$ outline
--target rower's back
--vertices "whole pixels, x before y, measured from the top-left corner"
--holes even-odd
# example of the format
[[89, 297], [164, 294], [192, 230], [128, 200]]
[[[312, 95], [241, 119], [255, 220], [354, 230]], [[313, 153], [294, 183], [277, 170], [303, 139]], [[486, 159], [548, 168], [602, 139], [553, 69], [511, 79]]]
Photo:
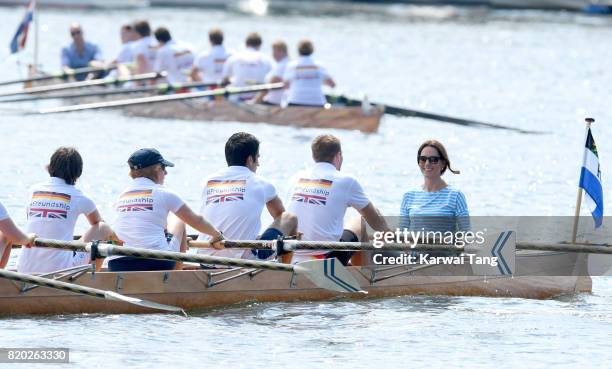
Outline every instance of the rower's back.
[[[82, 172], [82, 158], [75, 148], [61, 147], [52, 155], [48, 169], [50, 178], [45, 182], [31, 186], [27, 209], [27, 215], [28, 219], [26, 227], [28, 233], [35, 233], [38, 237], [68, 241], [73, 239], [74, 229], [79, 215], [89, 215], [97, 210], [94, 202], [74, 185]], [[24, 273], [45, 273], [63, 269], [82, 264], [83, 262], [82, 254], [75, 254], [71, 251], [34, 247], [22, 249], [18, 262], [18, 271]]]
[[164, 231], [167, 225], [167, 217], [170, 212], [175, 213], [185, 204], [181, 197], [171, 190], [145, 177], [133, 178], [132, 183], [122, 192], [115, 204], [115, 209], [117, 213], [117, 218], [112, 228], [118, 237], [126, 246], [157, 250], [178, 251], [178, 244], [168, 242]]

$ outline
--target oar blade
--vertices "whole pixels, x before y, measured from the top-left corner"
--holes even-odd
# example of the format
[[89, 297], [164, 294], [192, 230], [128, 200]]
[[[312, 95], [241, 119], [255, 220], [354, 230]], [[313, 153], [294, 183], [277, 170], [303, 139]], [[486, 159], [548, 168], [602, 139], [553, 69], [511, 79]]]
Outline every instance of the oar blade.
[[178, 312], [186, 315], [185, 311], [179, 307], [162, 304], [133, 297], [122, 295], [113, 291], [105, 291], [105, 296], [107, 299], [125, 302], [128, 303], [143, 307], [159, 310], [171, 312]]
[[335, 258], [307, 261], [296, 264], [295, 273], [304, 275], [318, 287], [330, 290], [346, 293], [361, 293], [368, 294], [361, 287], [349, 270], [342, 265], [342, 263]]

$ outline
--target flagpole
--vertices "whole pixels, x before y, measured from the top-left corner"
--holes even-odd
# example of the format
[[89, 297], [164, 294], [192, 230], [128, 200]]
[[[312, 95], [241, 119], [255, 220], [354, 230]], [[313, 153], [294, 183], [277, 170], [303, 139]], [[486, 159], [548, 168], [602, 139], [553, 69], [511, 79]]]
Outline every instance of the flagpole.
[[[579, 185], [578, 188], [576, 204], [575, 215], [572, 234], [572, 243], [576, 243], [578, 226], [580, 213], [581, 204], [582, 200], [583, 190]], [[586, 126], [585, 133], [585, 137], [583, 141], [583, 145], [586, 141], [591, 124], [596, 121], [592, 118], [585, 118]], [[585, 166], [586, 162], [587, 155], [586, 151], [583, 147], [583, 157], [581, 169]]]
[[39, 34], [39, 17], [36, 0], [33, 0], [34, 2], [33, 7], [34, 11], [33, 13], [35, 26], [34, 59], [34, 72], [37, 76], [38, 72], [38, 56]]

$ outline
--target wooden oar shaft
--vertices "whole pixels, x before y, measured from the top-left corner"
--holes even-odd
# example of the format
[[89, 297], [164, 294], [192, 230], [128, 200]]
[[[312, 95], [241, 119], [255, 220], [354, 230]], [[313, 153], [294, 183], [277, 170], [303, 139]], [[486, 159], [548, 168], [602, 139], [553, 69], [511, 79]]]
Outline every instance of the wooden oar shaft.
[[[167, 251], [155, 250], [104, 244], [99, 244], [98, 249], [100, 256], [107, 256], [116, 255], [179, 261], [219, 265], [239, 267], [243, 267], [282, 271], [292, 272], [297, 271], [295, 266], [286, 264], [262, 261], [211, 256], [205, 255], [198, 255]], [[36, 239], [34, 244], [38, 247], [47, 247], [65, 249], [75, 251], [80, 251], [91, 252], [91, 244], [78, 241], [63, 241], [44, 239]]]
[[50, 92], [96, 86], [119, 84], [132, 81], [142, 81], [155, 79], [164, 77], [166, 73], [146, 73], [123, 78], [113, 78], [111, 79], [107, 78], [85, 81], [75, 82], [45, 86], [34, 87], [5, 93], [0, 93], [0, 97], [6, 97], [24, 95]]
[[174, 306], [166, 305], [120, 294], [113, 291], [102, 290], [84, 286], [46, 278], [0, 269], [0, 278], [4, 278], [12, 280], [36, 285], [75, 293], [94, 297], [108, 300], [119, 301], [147, 308], [175, 312], [180, 312], [185, 313], [182, 309]]
[[561, 243], [551, 244], [539, 243], [517, 242], [516, 249], [521, 250], [546, 251], [571, 252], [581, 253], [600, 254], [612, 254], [612, 247], [608, 246], [592, 246], [567, 243], [569, 244]]
[[157, 94], [163, 94], [174, 91], [185, 89], [204, 87], [213, 87], [219, 85], [215, 83], [205, 83], [193, 82], [195, 83], [175, 84], [168, 84], [164, 83], [152, 86], [148, 86], [136, 88], [117, 88], [105, 90], [81, 92], [75, 93], [65, 94], [43, 95], [31, 96], [13, 99], [0, 100], [1, 103], [21, 102], [48, 99], [73, 98], [78, 98], [94, 96], [103, 96], [135, 93], [150, 92]]
[[83, 294], [99, 298], [106, 298], [105, 291], [83, 286], [45, 278], [31, 275], [4, 270], [0, 269], [0, 277], [17, 281], [63, 290], [76, 293]]
[[106, 67], [90, 67], [75, 69], [71, 71], [64, 71], [41, 76], [5, 81], [0, 81], [0, 86], [14, 84], [43, 81], [53, 79], [60, 79], [82, 74], [86, 74], [94, 72], [109, 71], [117, 68], [116, 64]]
[[[286, 252], [297, 250], [323, 250], [336, 251], [338, 250], [347, 251], [440, 251], [458, 252], [464, 251], [464, 247], [458, 247], [451, 245], [433, 245], [419, 244], [412, 246], [405, 244], [385, 244], [383, 248], [377, 247], [370, 243], [352, 242], [332, 242], [310, 241], [283, 240], [283, 250]], [[270, 249], [276, 250], [278, 242], [274, 240], [270, 241], [257, 240], [251, 241], [233, 241], [227, 240], [222, 242], [226, 248]], [[189, 246], [195, 248], [209, 248], [211, 243], [204, 241], [189, 241]]]
[[[477, 246], [473, 246], [469, 248], [450, 245], [444, 245], [422, 244], [411, 245], [400, 243], [388, 243], [381, 247], [375, 247], [372, 243], [349, 242], [333, 242], [284, 240], [283, 245], [284, 251], [303, 250], [328, 250], [332, 251], [336, 250], [357, 251], [425, 251], [458, 252], [470, 251], [474, 250]], [[516, 249], [521, 250], [549, 251], [587, 253], [600, 254], [612, 254], [612, 246], [592, 245], [556, 243], [552, 244], [523, 242], [516, 242]], [[223, 245], [227, 248], [276, 249], [276, 241], [232, 241], [226, 240]], [[211, 247], [209, 243], [205, 241], [189, 241], [189, 246], [196, 248], [204, 248]]]
[[158, 96], [119, 100], [106, 102], [83, 104], [61, 107], [40, 110], [37, 114], [47, 114], [87, 110], [91, 109], [112, 108], [129, 106], [159, 102], [175, 101], [213, 96], [227, 95], [256, 92], [267, 90], [279, 89], [284, 87], [284, 83], [273, 83], [243, 87], [229, 87], [218, 89], [205, 91], [184, 93], [165, 96]]

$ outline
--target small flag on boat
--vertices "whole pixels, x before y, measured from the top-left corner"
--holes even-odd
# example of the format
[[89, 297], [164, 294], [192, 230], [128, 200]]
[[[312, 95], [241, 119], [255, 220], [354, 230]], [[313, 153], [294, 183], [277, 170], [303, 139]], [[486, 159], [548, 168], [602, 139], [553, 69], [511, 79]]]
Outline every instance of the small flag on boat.
[[24, 17], [19, 25], [17, 30], [10, 44], [10, 49], [12, 54], [16, 53], [21, 50], [25, 48], [28, 32], [29, 24], [33, 19], [34, 15], [34, 11], [36, 7], [36, 0], [31, 0], [28, 5], [26, 13]]
[[589, 126], [587, 133], [587, 136], [585, 148], [584, 161], [581, 170], [579, 185], [585, 191], [585, 201], [590, 209], [595, 222], [595, 229], [602, 225], [603, 217], [603, 193], [601, 181], [601, 174], [598, 153], [596, 145]]

